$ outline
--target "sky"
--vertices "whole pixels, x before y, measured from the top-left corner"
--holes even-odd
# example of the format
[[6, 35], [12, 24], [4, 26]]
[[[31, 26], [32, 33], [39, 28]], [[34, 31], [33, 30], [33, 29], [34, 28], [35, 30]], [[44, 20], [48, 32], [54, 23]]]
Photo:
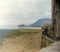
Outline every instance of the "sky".
[[6, 28], [11, 28], [16, 27], [21, 24], [25, 24], [28, 25], [33, 23], [39, 19], [44, 18], [51, 18], [51, 0], [0, 0], [0, 29], [3, 28], [3, 29]]

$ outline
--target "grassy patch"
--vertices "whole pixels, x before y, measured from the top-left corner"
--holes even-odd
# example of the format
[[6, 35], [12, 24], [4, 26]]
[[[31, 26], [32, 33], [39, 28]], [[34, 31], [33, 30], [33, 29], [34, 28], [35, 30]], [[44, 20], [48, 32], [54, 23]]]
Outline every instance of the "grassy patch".
[[9, 34], [11, 34], [7, 37], [16, 36], [27, 35], [34, 35], [42, 32], [40, 31], [42, 30], [35, 29], [37, 30], [33, 30], [27, 29], [29, 30], [24, 29], [18, 30], [20, 29], [16, 30], [12, 30]]

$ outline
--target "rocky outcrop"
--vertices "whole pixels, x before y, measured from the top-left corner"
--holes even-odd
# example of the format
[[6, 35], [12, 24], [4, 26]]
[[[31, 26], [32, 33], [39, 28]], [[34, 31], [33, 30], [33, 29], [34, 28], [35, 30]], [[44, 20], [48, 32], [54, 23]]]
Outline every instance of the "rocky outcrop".
[[52, 43], [51, 45], [45, 48], [43, 48], [39, 51], [42, 52], [60, 52], [60, 41], [58, 42]]

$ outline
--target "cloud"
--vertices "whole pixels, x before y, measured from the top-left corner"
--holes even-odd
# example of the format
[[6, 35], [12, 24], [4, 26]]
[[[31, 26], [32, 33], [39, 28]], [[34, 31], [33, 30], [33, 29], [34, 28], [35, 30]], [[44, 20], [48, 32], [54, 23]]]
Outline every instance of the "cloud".
[[9, 25], [16, 24], [14, 25], [19, 24], [30, 24], [41, 18], [45, 18], [46, 17], [51, 18], [51, 7], [50, 3], [51, 5], [51, 0], [0, 0], [0, 24], [1, 26], [5, 25]]

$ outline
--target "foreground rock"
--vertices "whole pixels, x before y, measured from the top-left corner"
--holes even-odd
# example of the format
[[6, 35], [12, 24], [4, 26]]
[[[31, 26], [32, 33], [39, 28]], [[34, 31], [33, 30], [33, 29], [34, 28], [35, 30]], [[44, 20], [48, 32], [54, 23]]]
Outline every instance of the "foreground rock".
[[58, 42], [56, 42], [47, 47], [40, 50], [40, 52], [60, 52], [60, 41]]

